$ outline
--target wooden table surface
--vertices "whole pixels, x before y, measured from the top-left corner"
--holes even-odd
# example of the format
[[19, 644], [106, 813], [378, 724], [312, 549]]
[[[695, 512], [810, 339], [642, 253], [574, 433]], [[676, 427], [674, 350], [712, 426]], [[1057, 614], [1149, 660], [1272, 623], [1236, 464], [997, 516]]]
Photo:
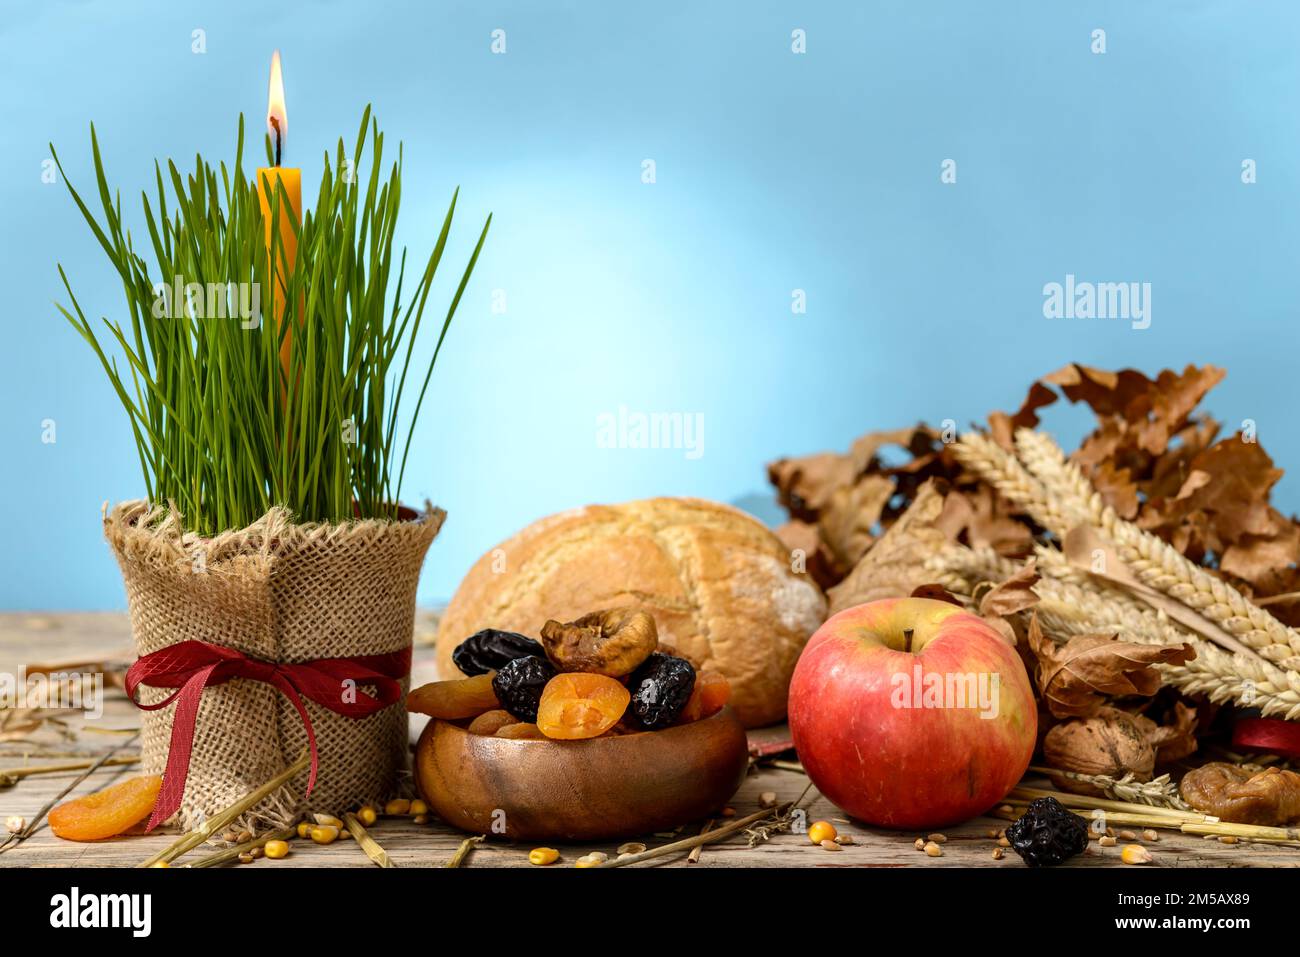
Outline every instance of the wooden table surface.
[[[935, 867], [972, 866], [1015, 869], [1024, 866], [1010, 849], [997, 861], [989, 831], [1007, 826], [1005, 820], [985, 816], [946, 830], [942, 857], [932, 858], [914, 849], [916, 834], [885, 831], [847, 822], [840, 811], [811, 789], [806, 798], [808, 820], [830, 819], [856, 842], [835, 853], [810, 845], [802, 835], [781, 833], [751, 847], [743, 834], [705, 847], [697, 864], [689, 864], [683, 855], [660, 859], [636, 866], [697, 867]], [[0, 672], [14, 673], [31, 665], [83, 661], [130, 661], [133, 657], [126, 615], [118, 613], [4, 613], [0, 615]], [[21, 714], [0, 707], [0, 773], [12, 767], [96, 757], [128, 739], [139, 726], [139, 714], [120, 690], [106, 690], [103, 717], [89, 722], [76, 712], [61, 712], [34, 729], [25, 727]], [[71, 866], [131, 866], [139, 863], [175, 839], [175, 833], [125, 837], [92, 844], [58, 840], [44, 823], [31, 837], [0, 852], [0, 867]], [[1247, 843], [1228, 845], [1163, 829], [1157, 842], [1148, 844], [1157, 867], [1300, 866], [1300, 848]], [[421, 826], [404, 819], [382, 819], [371, 831], [398, 867], [444, 865], [466, 835], [436, 821]], [[0, 790], [0, 820], [16, 814], [29, 820], [72, 782], [80, 771], [31, 776]], [[797, 770], [754, 767], [730, 804], [740, 816], [756, 811], [763, 792], [774, 792], [780, 801], [794, 800], [804, 792], [809, 780]], [[287, 860], [255, 862], [251, 867], [374, 867], [352, 840], [342, 840], [327, 847], [296, 840]], [[528, 846], [494, 838], [478, 846], [465, 861], [466, 867], [527, 867]], [[422, 613], [417, 624], [413, 685], [433, 679], [432, 613]], [[102, 768], [76, 788], [73, 795], [87, 794], [137, 772], [133, 766]], [[1065, 866], [1122, 866], [1118, 847], [1101, 847], [1093, 841], [1088, 851]], [[702, 822], [692, 822], [675, 833], [643, 836], [640, 840], [651, 848], [698, 832]], [[592, 849], [614, 855], [615, 845], [561, 846], [562, 866]], [[788, 735], [783, 727], [758, 731], [753, 738], [776, 741]], [[201, 847], [173, 866], [215, 850]], [[423, 722], [412, 720], [412, 742]]]

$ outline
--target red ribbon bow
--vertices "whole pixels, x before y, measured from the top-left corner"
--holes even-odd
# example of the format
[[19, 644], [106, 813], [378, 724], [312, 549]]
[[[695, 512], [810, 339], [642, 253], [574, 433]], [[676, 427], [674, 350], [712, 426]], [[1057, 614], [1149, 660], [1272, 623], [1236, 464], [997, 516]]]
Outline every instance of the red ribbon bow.
[[[163, 783], [146, 829], [152, 829], [176, 813], [183, 797], [193, 743], [197, 713], [204, 688], [238, 678], [265, 682], [279, 689], [292, 702], [303, 722], [312, 755], [306, 795], [312, 793], [319, 763], [314, 732], [302, 696], [335, 713], [352, 718], [364, 718], [396, 702], [401, 697], [401, 679], [410, 671], [410, 648], [391, 653], [350, 658], [331, 658], [293, 664], [265, 662], [234, 649], [196, 640], [187, 640], [139, 658], [128, 670], [124, 688], [138, 708], [154, 711], [176, 702], [169, 753]], [[157, 704], [145, 705], [135, 700], [135, 689], [140, 685], [179, 689]], [[362, 690], [363, 685], [375, 686], [376, 696]]]

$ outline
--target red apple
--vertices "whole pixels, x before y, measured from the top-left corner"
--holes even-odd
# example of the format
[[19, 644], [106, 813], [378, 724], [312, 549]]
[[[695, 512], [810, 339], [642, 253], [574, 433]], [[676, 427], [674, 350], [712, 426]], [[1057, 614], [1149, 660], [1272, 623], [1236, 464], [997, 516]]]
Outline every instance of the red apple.
[[789, 723], [797, 752], [813, 783], [827, 798], [856, 818], [881, 826], [918, 830], [961, 822], [997, 804], [1025, 773], [1036, 743], [1037, 709], [1026, 671], [1014, 648], [982, 619], [951, 603], [921, 598], [883, 599], [844, 610], [827, 620], [809, 640], [795, 668], [788, 698]]

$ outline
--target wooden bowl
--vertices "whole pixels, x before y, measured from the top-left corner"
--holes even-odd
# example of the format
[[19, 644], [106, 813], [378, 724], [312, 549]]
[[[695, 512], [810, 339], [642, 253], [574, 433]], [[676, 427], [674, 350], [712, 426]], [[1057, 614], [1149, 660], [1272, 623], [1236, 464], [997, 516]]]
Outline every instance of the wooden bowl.
[[747, 770], [748, 750], [744, 729], [728, 707], [710, 717], [664, 730], [575, 741], [507, 739], [473, 734], [455, 724], [432, 719], [417, 742], [416, 780], [424, 800], [443, 820], [463, 830], [529, 840], [586, 841], [637, 836], [700, 819], [720, 809], [738, 788]]

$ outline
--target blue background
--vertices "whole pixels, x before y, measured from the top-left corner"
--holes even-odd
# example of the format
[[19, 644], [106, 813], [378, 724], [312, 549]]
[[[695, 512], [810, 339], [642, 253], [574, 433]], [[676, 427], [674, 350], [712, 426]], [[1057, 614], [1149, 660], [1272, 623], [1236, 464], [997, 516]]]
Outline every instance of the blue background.
[[[485, 214], [495, 212], [492, 233], [435, 372], [403, 493], [443, 504], [451, 516], [424, 569], [422, 600], [445, 599], [476, 556], [530, 520], [567, 506], [661, 494], [692, 494], [738, 502], [774, 520], [762, 466], [775, 456], [844, 447], [863, 430], [951, 418], [963, 424], [1017, 405], [1031, 380], [1070, 361], [1149, 371], [1212, 361], [1230, 372], [1206, 405], [1231, 428], [1250, 417], [1279, 465], [1300, 463], [1296, 415], [1300, 4], [1289, 3], [392, 3], [7, 2], [0, 23], [0, 197], [4, 310], [1, 608], [121, 608], [123, 589], [98, 527], [101, 502], [139, 496], [142, 487], [125, 417], [90, 352], [54, 309], [61, 260], [88, 314], [122, 316], [121, 289], [62, 185], [40, 182], [53, 140], [75, 185], [93, 186], [87, 125], [93, 119], [130, 223], [140, 230], [139, 191], [151, 182], [153, 157], [230, 159], [240, 110], [260, 129], [271, 50], [282, 49], [290, 120], [286, 165], [304, 166], [304, 195], [315, 196], [322, 150], [354, 130], [366, 102], [406, 154], [400, 241], [425, 256], [455, 184], [463, 198], [447, 264], [463, 264]], [[1153, 325], [1141, 332], [1122, 322], [1044, 320], [1042, 286], [1069, 273], [1083, 280], [1152, 282]], [[629, 409], [704, 413], [704, 452], [597, 449], [596, 415]], [[1086, 416], [1052, 410], [1047, 424], [1073, 442]], [[1286, 511], [1298, 505], [1300, 481], [1285, 477], [1274, 499]], [[456, 269], [446, 267], [434, 299], [446, 303]], [[1241, 184], [1242, 159], [1258, 162], [1258, 184]], [[792, 29], [807, 30], [807, 54], [790, 52]], [[957, 160], [957, 184], [940, 183], [940, 163]], [[794, 288], [807, 290], [807, 314], [791, 314]], [[57, 421], [57, 444], [41, 444], [44, 418]], [[1090, 52], [1093, 29], [1106, 29], [1107, 53]], [[492, 314], [492, 289], [506, 290], [507, 313]], [[641, 162], [656, 160], [657, 183], [641, 183]], [[193, 29], [206, 30], [207, 53], [191, 53]], [[506, 30], [507, 54], [489, 50], [495, 28]]]

